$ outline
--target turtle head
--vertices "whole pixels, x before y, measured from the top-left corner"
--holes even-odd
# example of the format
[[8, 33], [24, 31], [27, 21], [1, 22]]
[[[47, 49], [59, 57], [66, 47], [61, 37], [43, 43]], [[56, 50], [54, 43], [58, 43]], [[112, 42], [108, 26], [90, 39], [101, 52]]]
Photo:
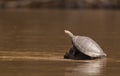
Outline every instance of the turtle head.
[[74, 36], [70, 31], [66, 30], [63, 31], [70, 36], [72, 39]]

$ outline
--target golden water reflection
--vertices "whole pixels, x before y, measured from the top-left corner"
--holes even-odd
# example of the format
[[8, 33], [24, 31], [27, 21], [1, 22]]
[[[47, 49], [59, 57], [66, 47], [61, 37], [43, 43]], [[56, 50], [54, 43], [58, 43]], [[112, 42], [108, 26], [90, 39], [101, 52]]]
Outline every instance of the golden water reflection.
[[[106, 65], [106, 59], [104, 59], [100, 60], [102, 59], [98, 60], [92, 61], [86, 63], [82, 63], [77, 65], [74, 67], [68, 67], [67, 70], [71, 70], [71, 72], [67, 72], [66, 71], [65, 76], [97, 76], [101, 75], [102, 76], [101, 74], [104, 74], [101, 72], [105, 71]], [[104, 69], [104, 70], [103, 71], [103, 69]]]

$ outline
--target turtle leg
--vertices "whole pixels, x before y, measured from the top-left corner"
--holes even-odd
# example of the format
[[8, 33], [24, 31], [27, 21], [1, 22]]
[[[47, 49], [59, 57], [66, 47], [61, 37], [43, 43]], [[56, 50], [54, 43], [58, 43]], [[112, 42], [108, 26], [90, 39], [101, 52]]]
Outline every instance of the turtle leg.
[[65, 59], [75, 59], [75, 52], [73, 48], [74, 47], [70, 48], [69, 52], [66, 52], [64, 56]]
[[75, 56], [77, 54], [76, 50], [73, 46], [72, 51], [73, 49], [72, 54]]
[[76, 49], [77, 48], [73, 46], [72, 49], [71, 47], [68, 53], [68, 57], [71, 59], [76, 59], [76, 57], [79, 53], [80, 52]]
[[75, 50], [73, 46], [69, 51], [70, 54], [75, 56]]
[[73, 47], [73, 55], [75, 56], [81, 52], [78, 50], [77, 49], [74, 45]]
[[72, 59], [76, 58], [75, 57], [75, 51], [73, 47], [71, 49], [70, 47], [69, 53], [69, 57]]
[[72, 44], [73, 46], [70, 50], [71, 54], [75, 56], [78, 52], [78, 51], [74, 45], [72, 41]]
[[67, 51], [64, 56], [65, 59], [69, 59], [69, 53]]

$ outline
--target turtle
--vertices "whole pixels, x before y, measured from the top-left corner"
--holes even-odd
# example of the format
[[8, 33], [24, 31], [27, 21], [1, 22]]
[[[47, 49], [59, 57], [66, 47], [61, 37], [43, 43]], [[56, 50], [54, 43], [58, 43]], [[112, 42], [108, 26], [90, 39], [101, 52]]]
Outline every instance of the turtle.
[[71, 48], [70, 48], [69, 52], [66, 52], [64, 56], [65, 59], [93, 59], [102, 58], [107, 56], [106, 53], [103, 52], [103, 50], [98, 43], [91, 38], [86, 36], [77, 36], [73, 35], [70, 31], [66, 30], [64, 30], [65, 33], [69, 35], [72, 41], [72, 43], [73, 47]]

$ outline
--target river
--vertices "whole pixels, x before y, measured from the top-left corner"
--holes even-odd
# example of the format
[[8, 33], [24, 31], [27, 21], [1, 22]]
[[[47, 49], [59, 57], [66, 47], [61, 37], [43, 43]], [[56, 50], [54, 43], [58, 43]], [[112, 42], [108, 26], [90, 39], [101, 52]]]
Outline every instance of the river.
[[[0, 68], [0, 75], [3, 76], [116, 76], [120, 75], [119, 71], [120, 69], [120, 29], [119, 31], [120, 25], [120, 11], [118, 10], [90, 10], [88, 9], [76, 10], [72, 9], [66, 10], [59, 9], [61, 10], [53, 9], [49, 10], [49, 9], [34, 10], [24, 9], [23, 10], [19, 9], [7, 10], [9, 9], [5, 10], [0, 10]], [[63, 33], [65, 29], [69, 30], [75, 34], [76, 35], [88, 36], [92, 38], [103, 48], [104, 52], [108, 55], [106, 59], [90, 60], [86, 61], [82, 60], [71, 60], [63, 59], [63, 57], [66, 51], [68, 51], [71, 46], [72, 46], [70, 38], [65, 34]]]

